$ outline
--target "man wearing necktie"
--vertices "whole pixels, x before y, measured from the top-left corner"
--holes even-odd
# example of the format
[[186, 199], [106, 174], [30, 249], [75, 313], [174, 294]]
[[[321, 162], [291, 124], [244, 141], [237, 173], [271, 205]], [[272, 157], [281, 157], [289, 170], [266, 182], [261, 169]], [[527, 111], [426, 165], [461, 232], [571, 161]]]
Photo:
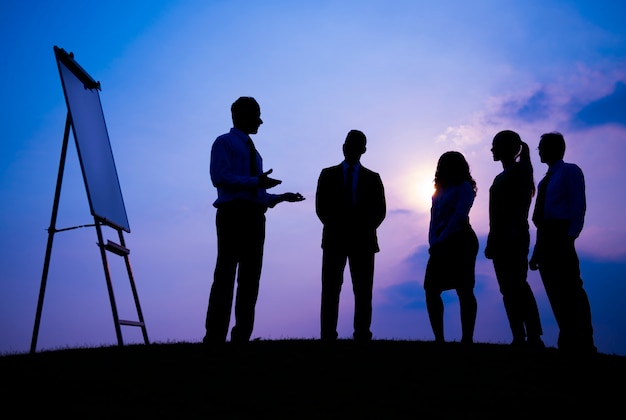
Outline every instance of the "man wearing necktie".
[[376, 231], [386, 216], [386, 205], [383, 184], [379, 174], [360, 165], [360, 158], [366, 150], [366, 136], [359, 130], [350, 130], [343, 145], [344, 160], [341, 164], [323, 169], [319, 177], [316, 194], [316, 212], [323, 225], [322, 242], [323, 255], [322, 262], [321, 325], [321, 339], [325, 341], [334, 341], [338, 338], [337, 327], [340, 295], [345, 267], [348, 263], [352, 282], [355, 305], [353, 339], [361, 341], [371, 341], [372, 296], [375, 255], [379, 250]]
[[259, 127], [263, 122], [260, 117], [260, 107], [253, 97], [240, 97], [231, 106], [233, 126], [229, 132], [218, 137], [212, 145], [210, 168], [211, 181], [217, 190], [217, 198], [213, 204], [216, 210], [217, 258], [206, 317], [206, 334], [202, 342], [208, 345], [219, 345], [226, 341], [231, 314], [235, 282], [237, 282], [235, 305], [235, 323], [231, 332], [231, 342], [248, 342], [252, 333], [262, 265], [265, 232], [265, 212], [279, 203], [301, 201], [305, 198], [298, 193], [269, 194], [266, 190], [275, 187], [283, 181], [268, 177], [273, 169], [263, 172], [261, 157], [255, 148], [249, 135], [257, 133]]
[[579, 354], [595, 354], [597, 350], [594, 344], [590, 304], [583, 286], [575, 242], [583, 228], [586, 206], [585, 185], [583, 172], [577, 165], [564, 162], [565, 144], [563, 136], [558, 132], [542, 134], [538, 149], [541, 161], [549, 166], [548, 172], [538, 185], [538, 193], [532, 220], [537, 228], [537, 237], [533, 254], [529, 262], [530, 269], [539, 271], [556, 320], [559, 327], [558, 348], [565, 352]]

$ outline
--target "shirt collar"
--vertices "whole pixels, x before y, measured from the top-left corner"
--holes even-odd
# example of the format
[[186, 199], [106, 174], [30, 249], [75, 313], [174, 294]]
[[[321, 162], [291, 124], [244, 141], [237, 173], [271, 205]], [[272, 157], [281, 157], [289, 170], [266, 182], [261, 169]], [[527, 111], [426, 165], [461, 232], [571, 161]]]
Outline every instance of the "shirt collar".
[[563, 159], [560, 159], [551, 166], [548, 169], [547, 173], [552, 174], [558, 170], [558, 169], [564, 165], [564, 163]]
[[[346, 170], [350, 165], [344, 160], [342, 163], [343, 169]], [[361, 165], [360, 166], [360, 162], [358, 162], [351, 166], [355, 169], [359, 169]]]
[[251, 140], [250, 136], [239, 129], [234, 127], [230, 129], [230, 132], [231, 134], [241, 139], [246, 142], [250, 140]]

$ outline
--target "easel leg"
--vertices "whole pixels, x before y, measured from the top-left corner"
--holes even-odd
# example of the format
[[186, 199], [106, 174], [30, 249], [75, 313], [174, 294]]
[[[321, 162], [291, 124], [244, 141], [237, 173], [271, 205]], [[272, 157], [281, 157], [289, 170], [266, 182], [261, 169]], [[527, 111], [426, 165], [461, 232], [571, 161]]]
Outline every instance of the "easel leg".
[[106, 279], [107, 287], [111, 305], [116, 335], [119, 346], [123, 346], [123, 341], [117, 308], [115, 300], [112, 282], [106, 256], [106, 251], [102, 233], [101, 225], [100, 221], [96, 219], [95, 222], [100, 250]]
[[48, 229], [48, 238], [41, 283], [34, 327], [31, 343], [30, 352], [34, 353], [36, 350], [37, 341], [46, 286], [54, 235], [56, 232], [56, 223], [63, 176], [68, 144], [69, 135], [71, 123], [71, 118], [69, 112], [67, 114], [61, 153], [54, 200], [50, 225]]
[[[143, 338], [146, 345], [149, 344], [149, 341], [145, 324], [141, 308], [137, 291], [128, 255], [125, 255], [124, 258], [127, 271], [131, 287], [136, 308], [138, 316], [138, 319], [141, 324]], [[120, 243], [123, 247], [126, 247], [122, 232], [122, 230], [118, 230], [119, 237]]]

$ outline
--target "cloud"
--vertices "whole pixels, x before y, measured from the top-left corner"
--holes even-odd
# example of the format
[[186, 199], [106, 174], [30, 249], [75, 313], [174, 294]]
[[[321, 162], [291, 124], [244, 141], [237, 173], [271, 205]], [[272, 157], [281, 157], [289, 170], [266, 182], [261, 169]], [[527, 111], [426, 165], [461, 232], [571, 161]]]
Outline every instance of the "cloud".
[[[599, 224], [591, 224], [584, 229], [580, 239], [577, 243], [577, 249], [592, 258], [599, 259], [605, 261], [618, 261], [626, 259], [626, 233], [623, 229], [610, 226], [603, 225]], [[600, 214], [599, 217], [611, 217], [605, 214]]]
[[448, 127], [445, 131], [445, 133], [437, 137], [437, 142], [440, 143], [450, 142], [453, 147], [461, 149], [479, 144], [489, 137], [489, 133], [485, 131], [482, 125], [478, 124], [464, 124], [454, 127]]
[[546, 90], [542, 88], [532, 93], [530, 97], [526, 97], [510, 99], [504, 102], [501, 109], [502, 115], [514, 119], [532, 123], [544, 119], [548, 115], [549, 115], [552, 103], [550, 96]]
[[494, 134], [505, 128], [515, 129], [524, 137], [524, 131], [540, 132], [544, 128], [536, 129], [548, 125], [556, 127], [561, 126], [563, 121], [567, 121], [571, 116], [568, 112], [572, 96], [568, 86], [559, 84], [550, 85], [542, 85], [532, 84], [516, 90], [493, 95], [483, 103], [482, 108], [470, 115], [458, 125], [449, 127], [437, 138], [439, 143], [448, 143], [466, 153], [473, 151], [481, 150], [487, 142], [491, 142]]
[[406, 261], [411, 268], [424, 267], [429, 258], [428, 249], [428, 245], [424, 245], [417, 248], [415, 252], [406, 258]]
[[617, 321], [625, 319], [626, 315], [626, 306], [622, 304], [623, 297], [626, 292], [626, 284], [623, 280], [626, 269], [626, 260], [616, 261], [600, 261], [593, 257], [588, 259], [586, 255], [581, 255], [581, 271], [584, 282], [584, 286], [589, 298], [593, 317], [594, 333], [596, 344], [601, 351], [611, 352], [617, 349], [623, 349], [626, 344], [626, 323]]
[[392, 285], [380, 291], [383, 294], [387, 301], [386, 306], [397, 308], [401, 308], [405, 310], [420, 310], [425, 308], [425, 303], [424, 294], [421, 282], [414, 280]]
[[420, 245], [413, 252], [398, 263], [402, 268], [396, 267], [396, 273], [397, 279], [393, 284], [380, 288], [378, 292], [382, 298], [382, 306], [389, 308], [401, 308], [409, 310], [420, 310], [425, 309], [423, 286], [424, 269], [428, 259], [428, 245]]
[[614, 89], [610, 94], [589, 103], [574, 115], [572, 119], [572, 125], [576, 127], [593, 126], [609, 124], [615, 124], [626, 125], [626, 92], [626, 83], [619, 81], [615, 85]]

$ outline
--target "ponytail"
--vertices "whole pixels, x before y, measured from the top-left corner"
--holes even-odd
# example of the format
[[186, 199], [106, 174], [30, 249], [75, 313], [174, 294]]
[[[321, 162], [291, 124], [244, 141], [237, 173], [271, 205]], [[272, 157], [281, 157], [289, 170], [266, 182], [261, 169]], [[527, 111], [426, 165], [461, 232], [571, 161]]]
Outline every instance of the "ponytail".
[[521, 163], [527, 166], [530, 177], [532, 184], [532, 196], [534, 196], [536, 191], [534, 179], [532, 163], [530, 157], [530, 150], [528, 144], [521, 140], [521, 147], [520, 151], [518, 155], [520, 164]]
[[532, 166], [531, 160], [530, 157], [530, 150], [528, 144], [523, 141], [521, 141], [521, 148], [519, 154], [518, 154], [520, 162], [521, 162], [527, 163]]

